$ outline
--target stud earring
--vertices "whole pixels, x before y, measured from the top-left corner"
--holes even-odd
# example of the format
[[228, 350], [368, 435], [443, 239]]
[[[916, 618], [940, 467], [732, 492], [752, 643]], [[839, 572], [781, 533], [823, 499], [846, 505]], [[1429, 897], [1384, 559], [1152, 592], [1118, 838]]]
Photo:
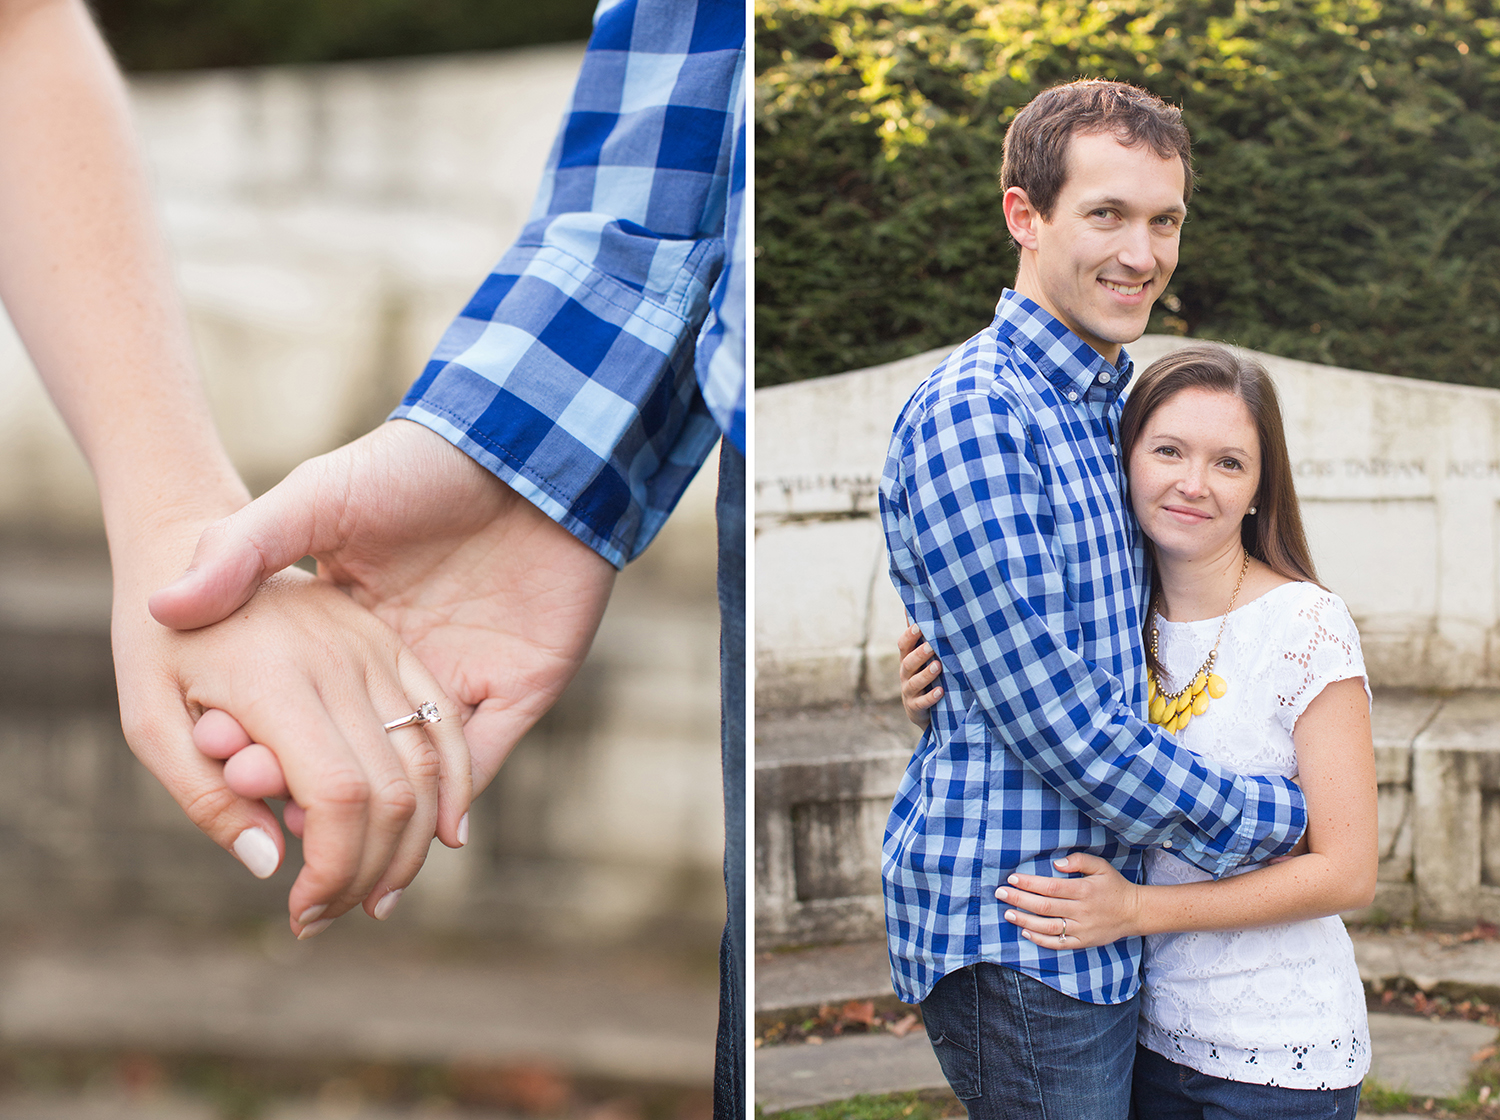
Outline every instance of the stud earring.
[[1248, 515], [1255, 515], [1257, 512], [1257, 506], [1251, 506], [1248, 510]]

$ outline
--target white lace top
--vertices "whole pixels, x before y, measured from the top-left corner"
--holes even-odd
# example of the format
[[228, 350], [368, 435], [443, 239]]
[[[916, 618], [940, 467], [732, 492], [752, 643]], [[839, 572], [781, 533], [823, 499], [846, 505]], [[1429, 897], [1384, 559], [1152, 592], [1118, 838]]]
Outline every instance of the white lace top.
[[[1146, 938], [1139, 1042], [1162, 1056], [1200, 1072], [1235, 1081], [1303, 1089], [1340, 1089], [1360, 1082], [1370, 1066], [1370, 1045], [1364, 995], [1350, 940], [1339, 917], [1331, 917], [1247, 930], [1166, 934]], [[1307, 582], [1278, 587], [1231, 613], [1214, 669], [1227, 683], [1227, 692], [1178, 734], [1179, 741], [1203, 757], [1243, 774], [1292, 776], [1297, 770], [1292, 734], [1296, 720], [1325, 685], [1365, 675], [1358, 633], [1341, 599]], [[1211, 651], [1221, 619], [1172, 624], [1158, 618], [1159, 648], [1169, 692], [1181, 687]], [[1150, 883], [1202, 882], [1209, 876], [1164, 850], [1149, 851], [1145, 869]]]

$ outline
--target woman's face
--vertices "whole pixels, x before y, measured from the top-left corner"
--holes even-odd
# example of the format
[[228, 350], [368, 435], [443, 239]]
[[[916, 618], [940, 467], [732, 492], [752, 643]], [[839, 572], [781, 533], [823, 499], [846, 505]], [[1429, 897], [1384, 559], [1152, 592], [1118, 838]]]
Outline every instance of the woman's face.
[[1241, 520], [1255, 499], [1260, 479], [1260, 448], [1255, 424], [1244, 402], [1237, 395], [1195, 387], [1183, 389], [1162, 403], [1144, 424], [1128, 461], [1131, 504], [1144, 530], [1162, 556], [1180, 560], [1210, 559], [1238, 546]]

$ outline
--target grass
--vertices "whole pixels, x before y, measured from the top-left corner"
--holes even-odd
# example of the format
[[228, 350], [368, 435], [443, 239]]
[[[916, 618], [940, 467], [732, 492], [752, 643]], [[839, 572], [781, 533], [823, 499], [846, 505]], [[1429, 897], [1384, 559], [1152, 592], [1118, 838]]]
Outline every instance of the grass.
[[776, 1120], [943, 1120], [967, 1115], [963, 1105], [950, 1093], [939, 1092], [913, 1092], [885, 1095], [862, 1096], [809, 1109], [791, 1110], [770, 1114], [756, 1107], [756, 1120], [765, 1120], [773, 1115]]

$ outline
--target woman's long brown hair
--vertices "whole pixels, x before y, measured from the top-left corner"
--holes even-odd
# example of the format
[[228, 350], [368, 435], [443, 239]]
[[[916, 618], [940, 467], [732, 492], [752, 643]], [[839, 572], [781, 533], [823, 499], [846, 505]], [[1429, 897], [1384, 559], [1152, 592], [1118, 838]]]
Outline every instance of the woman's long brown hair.
[[[1252, 502], [1258, 513], [1243, 517], [1240, 537], [1247, 552], [1287, 579], [1318, 583], [1300, 514], [1286, 442], [1278, 394], [1268, 373], [1259, 363], [1224, 346], [1202, 343], [1180, 348], [1154, 362], [1142, 372], [1126, 402], [1121, 419], [1121, 447], [1127, 463], [1147, 421], [1162, 405], [1184, 389], [1197, 388], [1234, 395], [1244, 402], [1256, 427], [1260, 446], [1261, 474], [1257, 495]], [[1163, 671], [1151, 649], [1150, 636], [1152, 612], [1159, 588], [1153, 569], [1152, 608], [1147, 610], [1143, 636], [1148, 664], [1159, 677]], [[1146, 540], [1154, 560], [1154, 544]]]

